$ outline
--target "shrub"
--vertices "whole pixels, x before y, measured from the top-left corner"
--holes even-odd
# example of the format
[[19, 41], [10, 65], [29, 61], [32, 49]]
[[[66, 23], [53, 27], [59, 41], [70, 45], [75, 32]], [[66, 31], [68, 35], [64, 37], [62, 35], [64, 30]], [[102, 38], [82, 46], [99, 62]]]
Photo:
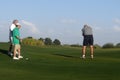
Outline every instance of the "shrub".
[[44, 41], [45, 45], [52, 45], [52, 41], [51, 38], [45, 38], [45, 43]]
[[73, 47], [83, 47], [81, 45], [77, 44], [73, 44], [69, 46]]
[[114, 48], [114, 44], [112, 43], [108, 43], [104, 44], [102, 48]]
[[55, 45], [61, 45], [61, 44], [60, 40], [56, 39], [53, 41], [54, 46]]
[[101, 48], [101, 46], [97, 44], [94, 45], [95, 50], [97, 48]]
[[44, 46], [44, 42], [40, 40], [38, 40], [31, 38], [24, 38], [22, 42], [22, 44], [26, 45], [35, 46]]
[[120, 48], [120, 43], [116, 44], [116, 47], [119, 48]]

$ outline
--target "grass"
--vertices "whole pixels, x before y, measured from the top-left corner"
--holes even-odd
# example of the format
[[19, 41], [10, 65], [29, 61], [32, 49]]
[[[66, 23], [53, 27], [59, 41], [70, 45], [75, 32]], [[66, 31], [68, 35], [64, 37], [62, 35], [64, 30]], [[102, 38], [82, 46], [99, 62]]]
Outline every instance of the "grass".
[[[40, 47], [22, 46], [22, 53], [24, 57], [25, 57], [24, 59], [17, 61], [12, 60], [9, 56], [6, 55], [9, 45], [4, 43], [1, 43], [0, 46], [0, 79], [3, 80], [8, 80], [6, 79], [13, 80], [119, 80], [120, 78], [120, 49], [96, 49], [95, 52], [95, 57], [92, 61], [89, 57], [89, 52], [87, 55], [87, 59], [84, 60], [79, 58], [81, 53], [81, 48], [60, 47]], [[30, 60], [25, 60], [25, 58], [30, 58], [28, 59]], [[88, 50], [87, 50], [88, 52], [90, 51]]]

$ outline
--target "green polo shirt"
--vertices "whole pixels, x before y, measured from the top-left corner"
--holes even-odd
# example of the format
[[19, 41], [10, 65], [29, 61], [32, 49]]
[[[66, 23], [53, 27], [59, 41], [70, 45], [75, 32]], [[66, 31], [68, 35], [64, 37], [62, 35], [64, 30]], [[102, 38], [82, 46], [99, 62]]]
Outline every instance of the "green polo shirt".
[[16, 44], [14, 45], [19, 44], [20, 44], [20, 40], [17, 38], [20, 37], [19, 28], [16, 27], [13, 31], [13, 44]]

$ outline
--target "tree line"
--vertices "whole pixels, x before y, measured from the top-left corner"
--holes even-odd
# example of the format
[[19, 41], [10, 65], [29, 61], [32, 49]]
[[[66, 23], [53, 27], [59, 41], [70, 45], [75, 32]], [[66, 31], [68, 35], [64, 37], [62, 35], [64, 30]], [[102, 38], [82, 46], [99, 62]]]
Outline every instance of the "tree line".
[[50, 38], [43, 38], [35, 39], [32, 37], [26, 37], [28, 38], [24, 38], [22, 42], [22, 44], [34, 46], [38, 46], [51, 45], [61, 45], [61, 43], [59, 39], [56, 39], [52, 41], [52, 39]]
[[[34, 46], [43, 46], [48, 45], [46, 46], [50, 45], [54, 45], [58, 46], [61, 45], [61, 41], [59, 39], [55, 39], [53, 40], [50, 38], [49, 37], [45, 38], [34, 39], [33, 37], [26, 37], [28, 38], [24, 38], [22, 44]], [[112, 43], [108, 43], [104, 44], [103, 46], [101, 46], [97, 44], [94, 45], [95, 48], [120, 48], [120, 43], [118, 43], [115, 45]], [[82, 45], [78, 44], [74, 44], [68, 45], [70, 44], [66, 44], [62, 46], [78, 47], [82, 47]]]
[[120, 43], [118, 43], [115, 45], [112, 43], [107, 43], [103, 45], [102, 48], [120, 48]]

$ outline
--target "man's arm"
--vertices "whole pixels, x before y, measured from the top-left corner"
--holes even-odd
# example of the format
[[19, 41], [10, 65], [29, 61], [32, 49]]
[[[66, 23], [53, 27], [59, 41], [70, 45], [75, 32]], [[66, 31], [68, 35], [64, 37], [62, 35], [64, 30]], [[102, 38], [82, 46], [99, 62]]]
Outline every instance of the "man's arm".
[[84, 27], [82, 30], [82, 36], [84, 36]]
[[84, 36], [84, 32], [82, 32], [82, 36]]
[[20, 37], [16, 35], [15, 37], [20, 40], [21, 38]]

